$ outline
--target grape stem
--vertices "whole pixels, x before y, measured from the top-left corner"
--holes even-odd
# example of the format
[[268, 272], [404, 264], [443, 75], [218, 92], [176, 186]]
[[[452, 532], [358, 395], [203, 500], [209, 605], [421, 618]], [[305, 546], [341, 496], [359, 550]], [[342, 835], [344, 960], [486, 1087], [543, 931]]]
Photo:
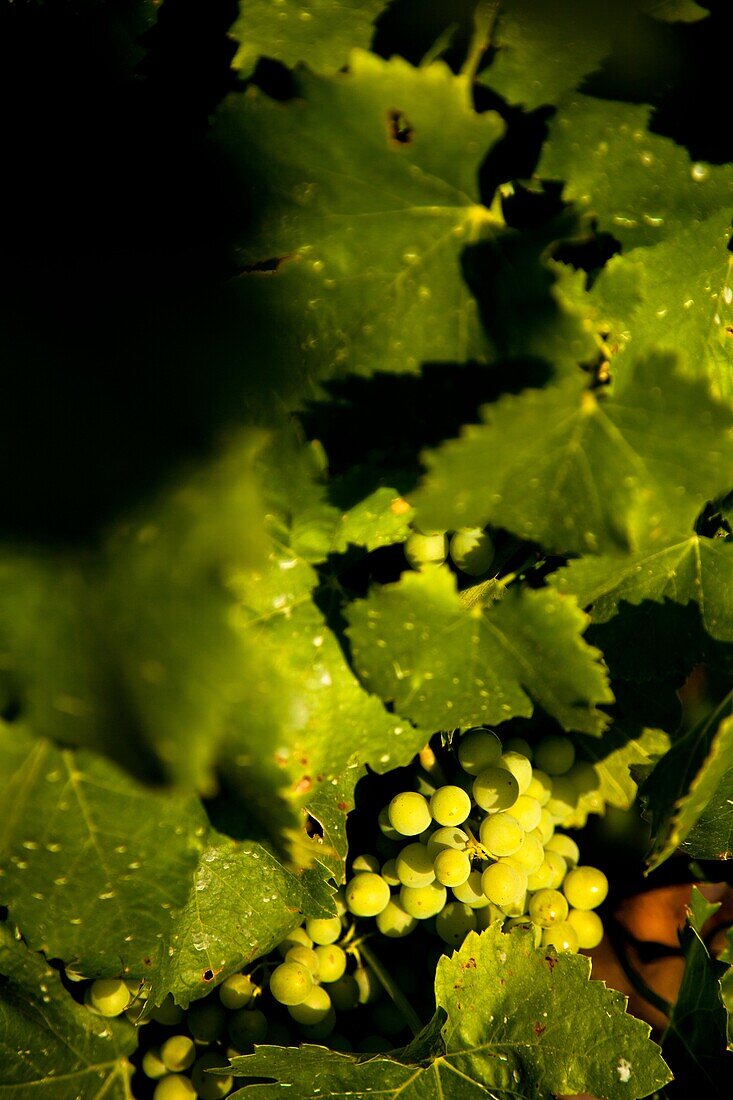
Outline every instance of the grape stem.
[[422, 1031], [422, 1023], [407, 999], [377, 958], [371, 948], [362, 943], [359, 948], [362, 956], [400, 1012], [415, 1037]]

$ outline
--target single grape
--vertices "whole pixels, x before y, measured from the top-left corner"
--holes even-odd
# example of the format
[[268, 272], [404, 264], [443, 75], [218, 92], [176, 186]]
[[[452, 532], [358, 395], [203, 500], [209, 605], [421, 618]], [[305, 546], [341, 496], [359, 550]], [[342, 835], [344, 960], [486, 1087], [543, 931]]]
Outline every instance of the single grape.
[[540, 831], [542, 842], [545, 847], [553, 835], [555, 830], [555, 821], [553, 817], [548, 811], [546, 805], [541, 809], [540, 821], [538, 827]]
[[416, 792], [407, 791], [396, 795], [391, 801], [388, 808], [389, 822], [396, 831], [403, 836], [416, 836], [430, 826], [432, 820], [428, 803], [424, 796]]
[[320, 1043], [332, 1033], [336, 1025], [337, 1019], [335, 1010], [331, 1007], [325, 1017], [317, 1023], [311, 1024], [299, 1023], [299, 1030], [302, 1037], [306, 1040], [311, 1042]]
[[497, 921], [505, 922], [505, 913], [492, 903], [488, 903], [479, 908], [473, 907], [473, 911], [476, 916], [477, 926], [477, 931], [483, 931], [489, 927]]
[[184, 1014], [183, 1009], [176, 1005], [171, 994], [168, 994], [161, 1004], [153, 1009], [151, 1016], [153, 1020], [165, 1026], [175, 1026], [182, 1021]]
[[396, 869], [396, 859], [388, 859], [382, 866], [380, 874], [383, 879], [391, 886], [398, 886], [401, 884]]
[[563, 885], [563, 890], [570, 906], [580, 910], [593, 910], [604, 901], [608, 892], [608, 881], [605, 875], [601, 870], [591, 866], [579, 866], [568, 872]]
[[522, 903], [527, 889], [527, 875], [518, 867], [513, 866], [502, 860], [489, 866], [482, 874], [482, 888], [489, 901], [502, 909]]
[[269, 987], [273, 997], [280, 1003], [288, 1006], [302, 1003], [309, 994], [313, 986], [313, 976], [308, 968], [299, 963], [289, 962], [284, 962], [273, 971], [270, 977]]
[[406, 540], [404, 544], [404, 550], [408, 563], [415, 569], [438, 566], [445, 562], [448, 552], [448, 539], [446, 533], [441, 533], [424, 535], [418, 532], [413, 532]]
[[539, 769], [533, 768], [532, 778], [526, 792], [527, 796], [535, 798], [543, 808], [548, 802], [552, 792], [552, 779], [548, 774]]
[[296, 1005], [289, 1006], [288, 1011], [291, 1017], [301, 1024], [310, 1025], [321, 1023], [327, 1016], [331, 1007], [331, 1001], [328, 993], [323, 986], [315, 986], [304, 1001]]
[[337, 1012], [348, 1011], [356, 1007], [360, 998], [360, 988], [355, 978], [345, 973], [340, 979], [328, 984], [328, 993]]
[[551, 926], [543, 930], [541, 942], [542, 947], [553, 946], [556, 951], [573, 953], [577, 952], [579, 946], [577, 933], [571, 924], [566, 921]]
[[120, 979], [96, 979], [89, 988], [89, 999], [91, 1006], [99, 1015], [110, 1018], [121, 1015], [127, 1007], [131, 1000], [130, 993], [124, 981]]
[[387, 999], [377, 1002], [371, 1011], [371, 1023], [381, 1033], [391, 1036], [398, 1035], [406, 1029], [407, 1025], [402, 1013], [392, 1001]]
[[553, 777], [563, 775], [569, 771], [575, 761], [575, 749], [572, 741], [566, 737], [558, 735], [545, 737], [535, 749], [534, 762], [538, 768]]
[[476, 870], [471, 872], [466, 882], [452, 888], [453, 895], [459, 901], [474, 909], [483, 908], [489, 905], [489, 901], [483, 890], [482, 883], [482, 875], [480, 871]]
[[589, 950], [598, 946], [602, 942], [604, 931], [601, 919], [594, 911], [573, 909], [569, 910], [567, 921], [574, 929], [577, 935], [579, 948]]
[[486, 817], [481, 823], [479, 834], [480, 842], [492, 856], [497, 857], [511, 855], [519, 849], [524, 840], [524, 832], [520, 824], [513, 816], [514, 806], [511, 813], [501, 812]]
[[228, 1067], [228, 1059], [215, 1051], [207, 1051], [198, 1058], [191, 1071], [191, 1082], [198, 1097], [202, 1100], [218, 1100], [228, 1095], [233, 1086], [234, 1080], [231, 1075], [219, 1076], [208, 1073], [209, 1069]]
[[196, 1092], [189, 1078], [178, 1074], [171, 1074], [161, 1079], [156, 1086], [153, 1095], [153, 1100], [195, 1100]]
[[180, 1034], [172, 1036], [163, 1042], [160, 1048], [160, 1059], [169, 1071], [179, 1073], [191, 1066], [195, 1060], [196, 1050], [195, 1043], [190, 1037]]
[[579, 795], [587, 797], [598, 792], [600, 785], [600, 777], [595, 767], [588, 760], [576, 760], [567, 774]]
[[444, 827], [438, 829], [432, 833], [427, 843], [427, 849], [430, 855], [435, 859], [439, 852], [447, 849], [464, 850], [469, 840], [468, 834], [458, 827]]
[[378, 875], [370, 872], [360, 872], [347, 883], [345, 893], [346, 901], [349, 911], [359, 917], [369, 917], [378, 915], [390, 901], [390, 888], [387, 882]]
[[434, 882], [428, 885], [414, 888], [403, 885], [400, 891], [400, 900], [403, 907], [409, 915], [418, 919], [427, 919], [436, 915], [445, 906], [447, 895], [446, 888]]
[[502, 742], [492, 731], [484, 729], [475, 729], [466, 733], [460, 740], [458, 744], [457, 753], [459, 762], [463, 770], [471, 775], [476, 776], [486, 769], [497, 764], [502, 754]]
[[319, 958], [315, 950], [296, 943], [287, 953], [285, 957], [285, 962], [299, 963], [307, 967], [314, 977], [318, 976], [319, 970]]
[[479, 576], [488, 570], [494, 558], [494, 548], [493, 543], [489, 535], [479, 528], [465, 528], [457, 531], [452, 537], [450, 543], [450, 555], [457, 568], [470, 576]]
[[[281, 1046], [286, 1046], [293, 1045], [293, 1037], [292, 1032], [282, 1021], [269, 1019], [267, 1022], [267, 1037], [268, 1045]], [[229, 1049], [226, 1056], [231, 1057]]]
[[498, 767], [505, 768], [512, 773], [517, 781], [520, 795], [525, 794], [530, 784], [532, 776], [532, 763], [527, 757], [520, 753], [509, 751], [505, 751], [497, 763]]
[[499, 766], [493, 766], [483, 770], [476, 778], [473, 784], [473, 796], [478, 805], [483, 809], [489, 812], [498, 812], [510, 809], [514, 804], [519, 796], [519, 788], [516, 778], [510, 770]]
[[323, 982], [336, 982], [345, 972], [347, 960], [345, 952], [334, 944], [316, 946], [315, 951], [318, 962], [318, 979]]
[[580, 854], [580, 850], [575, 840], [566, 834], [560, 833], [555, 833], [545, 844], [546, 849], [557, 853], [563, 857], [568, 867], [572, 868], [578, 865]]
[[359, 993], [359, 1004], [367, 1004], [372, 1003], [379, 998], [382, 988], [380, 983], [371, 970], [365, 967], [359, 967], [354, 971], [353, 978], [357, 985]]
[[355, 857], [352, 862], [352, 874], [361, 871], [370, 871], [374, 873], [379, 873], [380, 867], [380, 861], [375, 855], [367, 854], [362, 854]]
[[165, 1076], [168, 1072], [167, 1068], [160, 1057], [159, 1051], [154, 1048], [150, 1048], [143, 1056], [141, 1066], [144, 1075], [153, 1080], [157, 1080]]
[[268, 1022], [263, 1012], [257, 1009], [245, 1008], [236, 1011], [230, 1016], [228, 1024], [228, 1031], [231, 1042], [240, 1050], [245, 1050], [252, 1045], [264, 1042], [268, 1032]]
[[551, 887], [552, 871], [545, 859], [539, 869], [528, 876], [528, 891], [534, 892]]
[[345, 901], [343, 887], [340, 887], [333, 896], [333, 899], [336, 910], [336, 915], [340, 918], [344, 917], [347, 913], [347, 909]]
[[360, 1040], [357, 1049], [360, 1053], [385, 1053], [393, 1050], [393, 1045], [386, 1037], [376, 1034], [371, 1034]]
[[380, 830], [386, 840], [399, 841], [403, 840], [403, 835], [400, 833], [391, 825], [389, 817], [389, 807], [385, 805], [379, 813], [377, 821]]
[[221, 1038], [226, 1028], [226, 1011], [220, 1001], [208, 997], [190, 1005], [186, 1017], [186, 1023], [194, 1039], [203, 1042], [214, 1042]]
[[426, 886], [435, 879], [433, 860], [425, 845], [418, 843], [413, 843], [408, 845], [399, 852], [396, 858], [396, 871], [401, 883], [406, 886], [413, 887]]
[[[306, 932], [315, 944], [323, 945], [336, 942], [340, 938], [342, 931], [341, 921], [338, 916], [331, 918], [315, 918], [307, 919], [305, 925]], [[376, 870], [379, 871], [379, 864], [375, 858]]]
[[231, 976], [224, 981], [219, 988], [219, 997], [225, 1008], [233, 1010], [245, 1007], [253, 998], [258, 988], [248, 974], [237, 973]]
[[525, 833], [520, 847], [512, 854], [511, 858], [518, 864], [522, 866], [528, 875], [536, 872], [541, 866], [544, 860], [544, 850], [540, 839], [532, 833]]
[[466, 882], [471, 871], [471, 860], [465, 852], [447, 848], [437, 854], [434, 863], [435, 876], [438, 882], [447, 887], [454, 887]]
[[329, 1044], [330, 1049], [345, 1053], [352, 1052], [354, 1048], [352, 1042], [344, 1035], [340, 1033], [334, 1033], [330, 1035]]
[[511, 814], [519, 823], [525, 832], [530, 832], [540, 825], [542, 812], [542, 808], [540, 804], [537, 800], [526, 794], [521, 794], [511, 809]]
[[445, 943], [452, 946], [460, 946], [468, 933], [476, 930], [477, 922], [475, 911], [466, 904], [458, 902], [451, 902], [446, 905], [436, 918], [435, 924], [436, 932]]
[[313, 947], [313, 942], [303, 927], [297, 927], [290, 932], [281, 942], [278, 946], [277, 950], [284, 959], [291, 947], [298, 945], [309, 947]]
[[382, 912], [376, 918], [377, 927], [382, 934], [390, 938], [400, 938], [412, 932], [418, 924], [415, 917], [409, 915], [404, 908], [398, 898], [393, 898]]
[[577, 807], [578, 799], [578, 794], [571, 779], [566, 776], [558, 776], [553, 779], [553, 788], [551, 797], [548, 801], [545, 808], [557, 824], [562, 824], [572, 816]]
[[567, 871], [567, 865], [562, 856], [555, 852], [549, 850], [545, 850], [544, 860], [540, 868], [529, 877], [528, 884], [528, 889], [533, 892], [545, 888], [559, 891]]
[[568, 904], [563, 894], [556, 890], [548, 889], [542, 889], [533, 895], [529, 903], [529, 914], [533, 922], [543, 928], [566, 921], [568, 913]]
[[440, 825], [445, 827], [461, 825], [468, 817], [471, 809], [471, 799], [461, 787], [453, 785], [448, 785], [438, 788], [430, 800], [430, 810], [434, 820]]

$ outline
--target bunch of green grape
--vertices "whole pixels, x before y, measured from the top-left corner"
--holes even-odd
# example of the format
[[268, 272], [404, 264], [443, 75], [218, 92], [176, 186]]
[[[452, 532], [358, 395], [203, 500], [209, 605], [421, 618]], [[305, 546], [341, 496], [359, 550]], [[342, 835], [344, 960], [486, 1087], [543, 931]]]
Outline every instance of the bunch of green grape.
[[400, 793], [380, 812], [379, 825], [384, 836], [394, 844], [394, 854], [383, 862], [374, 855], [362, 855], [352, 862], [353, 875], [345, 887], [346, 908], [357, 918], [375, 918], [377, 929], [385, 937], [402, 938], [425, 922], [447, 945], [458, 946], [470, 931], [482, 930], [498, 919], [505, 927], [521, 923], [533, 928], [536, 945], [571, 952], [599, 945], [604, 929], [595, 909], [606, 897], [609, 884], [601, 869], [579, 865], [580, 852], [574, 839], [556, 830], [572, 815], [575, 793], [571, 772], [576, 762], [573, 743], [563, 736], [545, 738], [533, 753], [525, 742], [504, 746], [494, 732], [482, 728], [469, 731], [458, 743], [457, 758], [460, 771], [454, 781], [435, 788], [429, 798], [415, 790]]
[[441, 565], [446, 562], [449, 555], [455, 566], [464, 573], [470, 576], [480, 576], [488, 571], [494, 559], [494, 546], [490, 535], [480, 528], [464, 528], [450, 534], [440, 531], [424, 532], [417, 530], [410, 534], [404, 544], [405, 555], [410, 565], [415, 569]]

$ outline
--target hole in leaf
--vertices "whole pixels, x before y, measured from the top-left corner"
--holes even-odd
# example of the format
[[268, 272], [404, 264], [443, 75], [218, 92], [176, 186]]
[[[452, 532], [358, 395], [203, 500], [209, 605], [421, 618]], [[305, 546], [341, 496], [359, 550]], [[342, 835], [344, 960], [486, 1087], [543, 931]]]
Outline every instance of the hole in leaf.
[[402, 111], [396, 109], [392, 109], [387, 112], [389, 141], [396, 144], [407, 145], [411, 143], [414, 135], [414, 131], [411, 125]]

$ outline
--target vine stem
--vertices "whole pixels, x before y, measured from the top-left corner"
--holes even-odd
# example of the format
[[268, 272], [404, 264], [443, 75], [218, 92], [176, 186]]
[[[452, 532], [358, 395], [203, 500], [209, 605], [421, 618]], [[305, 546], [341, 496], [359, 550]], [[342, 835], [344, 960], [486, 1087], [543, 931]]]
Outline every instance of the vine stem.
[[469, 88], [473, 85], [481, 58], [490, 44], [491, 36], [498, 12], [498, 0], [481, 0], [477, 6], [474, 18], [474, 32], [469, 53], [461, 73], [467, 78]]
[[359, 951], [383, 987], [403, 1016], [414, 1036], [418, 1035], [422, 1029], [422, 1023], [409, 1002], [378, 959], [371, 948], [362, 943], [359, 947]]
[[667, 1017], [671, 1018], [672, 1004], [659, 995], [649, 986], [628, 957], [623, 937], [615, 921], [611, 920], [606, 922], [606, 933], [620, 965], [624, 973], [638, 994], [646, 1001]]

